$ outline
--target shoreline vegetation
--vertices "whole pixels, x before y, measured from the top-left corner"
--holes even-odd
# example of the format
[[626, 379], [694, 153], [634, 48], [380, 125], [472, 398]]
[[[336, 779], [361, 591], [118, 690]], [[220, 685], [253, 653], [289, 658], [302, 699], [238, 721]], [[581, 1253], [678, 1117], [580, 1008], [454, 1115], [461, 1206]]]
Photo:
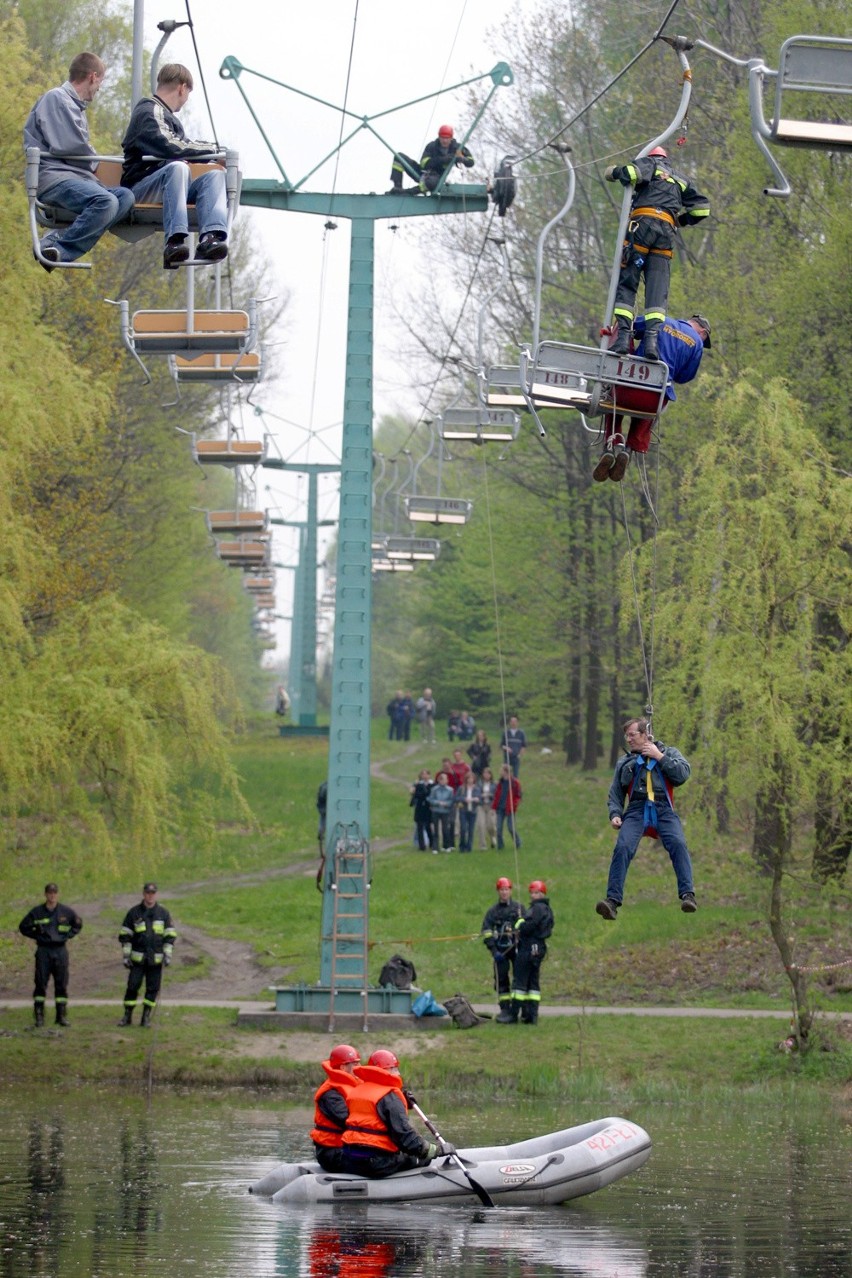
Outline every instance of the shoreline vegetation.
[[[0, 913], [0, 997], [26, 999], [31, 987], [32, 951], [15, 930], [49, 878], [59, 881], [61, 899], [85, 912], [87, 923], [71, 946], [70, 1029], [52, 1027], [33, 1031], [28, 1008], [0, 1010], [4, 1082], [35, 1087], [62, 1079], [73, 1085], [148, 1091], [160, 1088], [253, 1089], [261, 1100], [308, 1100], [333, 1036], [299, 1031], [260, 1031], [238, 1028], [233, 1010], [169, 1005], [168, 998], [269, 999], [268, 986], [309, 984], [318, 980], [320, 896], [316, 889], [316, 790], [326, 767], [327, 741], [280, 738], [269, 715], [233, 749], [255, 825], [220, 807], [213, 844], [155, 855], [139, 864], [98, 863], [82, 845], [68, 844], [63, 865], [31, 853], [10, 866], [6, 903]], [[377, 731], [373, 744], [370, 980], [396, 951], [411, 959], [417, 970], [416, 985], [442, 1000], [460, 991], [478, 1005], [494, 1001], [487, 953], [478, 936], [483, 915], [495, 898], [495, 877], [508, 873], [524, 903], [531, 878], [545, 877], [557, 922], [542, 975], [543, 1004], [714, 1007], [787, 1010], [790, 992], [767, 922], [769, 886], [746, 854], [747, 839], [714, 844], [701, 820], [682, 807], [695, 864], [699, 912], [691, 917], [679, 912], [669, 859], [647, 839], [631, 868], [626, 906], [612, 925], [593, 912], [605, 880], [612, 843], [604, 803], [610, 776], [566, 768], [558, 756], [529, 749], [522, 765], [521, 849], [435, 857], [412, 846], [408, 787], [424, 765], [434, 770], [446, 747], [385, 741]], [[469, 1031], [415, 1025], [403, 1032], [337, 1033], [363, 1051], [382, 1044], [396, 1050], [415, 1089], [482, 1103], [483, 1092], [496, 1099], [544, 1096], [596, 1102], [611, 1112], [626, 1112], [631, 1105], [746, 1094], [780, 1103], [807, 1094], [847, 1108], [852, 1104], [852, 1024], [820, 1018], [820, 1011], [852, 1011], [849, 900], [803, 881], [793, 902], [799, 962], [813, 968], [817, 1009], [813, 1049], [802, 1057], [781, 1047], [788, 1031], [784, 1019], [703, 1020], [621, 1015], [542, 1017], [536, 1027], [485, 1024]], [[116, 936], [124, 901], [136, 899], [144, 877], [155, 877], [180, 934], [152, 1031], [117, 1029], [124, 978]], [[235, 966], [225, 946], [237, 943], [249, 954], [248, 986], [234, 993]], [[106, 1008], [75, 1004], [75, 997], [115, 999]], [[187, 934], [208, 939], [203, 953]]]

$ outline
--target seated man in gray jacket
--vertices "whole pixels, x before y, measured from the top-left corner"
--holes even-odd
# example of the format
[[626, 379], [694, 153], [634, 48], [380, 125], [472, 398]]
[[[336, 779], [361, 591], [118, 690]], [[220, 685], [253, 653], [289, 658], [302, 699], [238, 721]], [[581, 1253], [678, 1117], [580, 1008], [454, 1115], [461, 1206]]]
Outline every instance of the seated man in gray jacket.
[[109, 228], [126, 217], [134, 205], [133, 193], [122, 187], [106, 187], [97, 179], [85, 111], [102, 85], [106, 72], [105, 64], [92, 52], [84, 52], [75, 56], [69, 69], [68, 81], [44, 94], [33, 107], [24, 127], [24, 148], [38, 147], [42, 154], [39, 170], [38, 198], [52, 205], [61, 207], [77, 215], [71, 225], [52, 230], [45, 235], [40, 245], [42, 257], [53, 263], [73, 261], [91, 249]]

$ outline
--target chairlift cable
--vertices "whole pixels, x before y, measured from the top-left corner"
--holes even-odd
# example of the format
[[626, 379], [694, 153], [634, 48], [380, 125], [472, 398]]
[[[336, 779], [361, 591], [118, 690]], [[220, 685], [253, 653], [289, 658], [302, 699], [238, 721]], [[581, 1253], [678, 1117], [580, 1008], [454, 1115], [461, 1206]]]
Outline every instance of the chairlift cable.
[[185, 0], [185, 8], [199, 76], [210, 122], [213, 133], [213, 138], [218, 151], [219, 147], [218, 137], [205, 81], [201, 60], [195, 35], [195, 27], [191, 16], [189, 0]]
[[[497, 590], [497, 580], [489, 485], [486, 454], [483, 449], [482, 458], [482, 466], [486, 519], [490, 564], [493, 606], [494, 610], [496, 651], [500, 692], [501, 716], [504, 738], [508, 730], [504, 667], [500, 623], [500, 611]], [[514, 856], [514, 870], [516, 883], [520, 880], [517, 831], [517, 808], [513, 806], [511, 831]]]
[[672, 0], [669, 10], [655, 34], [625, 66], [553, 136], [539, 146], [516, 158], [513, 162], [518, 165], [538, 154], [556, 141], [575, 124], [607, 93], [612, 89], [653, 46], [660, 37], [681, 0]]

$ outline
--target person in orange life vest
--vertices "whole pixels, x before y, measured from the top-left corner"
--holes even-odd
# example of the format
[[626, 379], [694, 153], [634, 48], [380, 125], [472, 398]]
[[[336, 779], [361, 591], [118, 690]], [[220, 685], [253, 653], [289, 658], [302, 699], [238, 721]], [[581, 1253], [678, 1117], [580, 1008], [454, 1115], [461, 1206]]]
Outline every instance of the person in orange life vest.
[[349, 1095], [349, 1115], [343, 1138], [344, 1168], [346, 1172], [376, 1179], [428, 1164], [434, 1158], [455, 1153], [455, 1147], [447, 1142], [428, 1143], [414, 1130], [408, 1119], [409, 1103], [415, 1103], [412, 1095], [404, 1090], [397, 1057], [387, 1049], [378, 1049], [358, 1071], [359, 1083]]
[[668, 853], [675, 873], [681, 908], [684, 913], [695, 913], [697, 906], [694, 891], [692, 865], [682, 825], [673, 807], [672, 789], [683, 784], [690, 778], [690, 764], [677, 749], [654, 740], [646, 719], [630, 719], [623, 726], [628, 753], [617, 761], [607, 800], [610, 823], [619, 833], [612, 856], [605, 899], [597, 902], [596, 911], [603, 919], [614, 922], [622, 902], [626, 875], [643, 835], [658, 837]]
[[[617, 408], [604, 414], [605, 451], [593, 469], [593, 480], [601, 483], [608, 478], [616, 482], [623, 480], [630, 458], [630, 451], [647, 452], [650, 446], [652, 429], [658, 413], [659, 393], [637, 386], [619, 387], [617, 394]], [[666, 317], [658, 335], [658, 359], [666, 364], [669, 374], [660, 411], [677, 398], [672, 383], [684, 384], [694, 379], [699, 370], [704, 351], [711, 349], [711, 333], [709, 321], [697, 313], [687, 320], [679, 320]], [[635, 354], [644, 357], [645, 320], [639, 317], [634, 324], [634, 334], [638, 342]], [[642, 417], [629, 417], [626, 438], [623, 432], [624, 414], [621, 410], [646, 410], [650, 415]], [[602, 329], [602, 335], [613, 335], [614, 329]]]
[[359, 1080], [355, 1073], [356, 1067], [360, 1065], [360, 1055], [355, 1048], [347, 1044], [341, 1044], [333, 1047], [328, 1059], [321, 1063], [327, 1078], [314, 1095], [315, 1108], [314, 1125], [310, 1135], [314, 1143], [316, 1160], [325, 1171], [332, 1172], [342, 1171], [342, 1149], [343, 1135], [349, 1114], [348, 1099]]

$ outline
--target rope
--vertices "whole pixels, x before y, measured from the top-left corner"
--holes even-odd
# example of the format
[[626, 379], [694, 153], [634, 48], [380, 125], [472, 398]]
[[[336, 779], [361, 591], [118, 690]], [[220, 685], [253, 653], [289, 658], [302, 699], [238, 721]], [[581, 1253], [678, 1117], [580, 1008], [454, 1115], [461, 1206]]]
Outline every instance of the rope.
[[[652, 599], [650, 617], [650, 648], [651, 656], [649, 660], [642, 620], [642, 613], [636, 579], [633, 551], [628, 518], [624, 483], [620, 484], [623, 520], [627, 543], [632, 587], [643, 666], [647, 698], [646, 715], [650, 719], [653, 713], [653, 651], [656, 596], [656, 558], [658, 521], [654, 512], [654, 527], [652, 543]], [[658, 449], [657, 466], [657, 484], [659, 481], [659, 451]]]
[[[490, 496], [486, 456], [483, 451], [482, 460], [482, 468], [485, 497], [486, 523], [488, 538], [493, 603], [495, 623], [496, 653], [498, 668], [503, 735], [507, 740], [508, 722], [506, 706], [505, 682], [498, 595]], [[514, 858], [514, 874], [517, 883], [520, 879], [517, 832], [517, 808], [512, 813], [511, 829]]]

